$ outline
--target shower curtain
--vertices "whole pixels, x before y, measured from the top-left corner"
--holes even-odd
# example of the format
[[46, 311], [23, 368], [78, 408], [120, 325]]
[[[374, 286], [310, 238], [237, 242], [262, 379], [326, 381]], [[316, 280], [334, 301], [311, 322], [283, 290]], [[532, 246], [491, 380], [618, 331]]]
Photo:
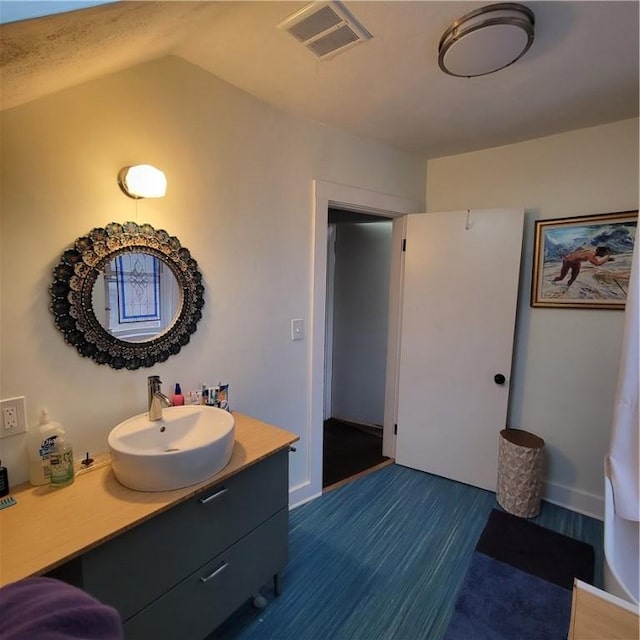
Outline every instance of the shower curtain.
[[640, 521], [639, 462], [639, 414], [638, 410], [640, 349], [639, 340], [639, 269], [638, 242], [636, 242], [634, 252], [625, 313], [625, 322], [614, 412], [609, 456], [611, 481], [613, 486], [614, 506], [617, 515], [628, 520]]

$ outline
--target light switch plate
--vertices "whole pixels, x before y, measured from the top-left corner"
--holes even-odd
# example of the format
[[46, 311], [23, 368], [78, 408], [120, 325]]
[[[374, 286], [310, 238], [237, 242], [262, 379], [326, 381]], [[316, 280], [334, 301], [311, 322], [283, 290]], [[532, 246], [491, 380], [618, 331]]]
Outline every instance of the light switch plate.
[[302, 340], [304, 337], [304, 325], [302, 319], [291, 319], [291, 341]]

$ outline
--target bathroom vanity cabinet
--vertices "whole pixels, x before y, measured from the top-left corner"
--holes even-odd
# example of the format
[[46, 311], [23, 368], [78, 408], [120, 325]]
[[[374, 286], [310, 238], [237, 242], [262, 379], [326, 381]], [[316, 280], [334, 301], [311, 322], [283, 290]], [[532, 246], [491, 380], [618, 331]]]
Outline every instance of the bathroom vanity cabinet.
[[288, 453], [283, 450], [219, 484], [205, 490], [181, 504], [83, 555], [81, 560], [82, 588], [102, 601], [116, 607], [122, 616], [126, 637], [133, 639], [202, 639], [264, 584], [279, 573], [286, 563], [288, 544]]
[[[38, 571], [78, 586], [120, 612], [127, 640], [203, 639], [238, 607], [272, 579], [277, 593], [280, 587], [280, 572], [288, 559], [288, 449], [296, 436], [252, 419], [247, 435], [255, 440], [243, 440], [242, 416], [236, 416], [236, 441], [231, 463], [210, 482], [174, 492], [153, 494], [128, 490], [117, 483], [110, 469], [98, 470], [76, 479], [67, 496], [70, 500], [74, 489], [79, 496], [100, 488], [108, 494], [104, 499], [113, 503], [115, 491], [122, 510], [135, 509], [135, 505], [152, 513], [138, 521], [125, 524], [105, 540], [92, 545], [71, 557], [61, 558], [53, 569]], [[79, 506], [75, 517], [92, 518], [96, 512], [81, 513]], [[48, 496], [52, 499], [64, 498], [64, 489]], [[267, 445], [269, 433], [277, 439]], [[261, 436], [254, 431], [257, 425], [263, 430]]]

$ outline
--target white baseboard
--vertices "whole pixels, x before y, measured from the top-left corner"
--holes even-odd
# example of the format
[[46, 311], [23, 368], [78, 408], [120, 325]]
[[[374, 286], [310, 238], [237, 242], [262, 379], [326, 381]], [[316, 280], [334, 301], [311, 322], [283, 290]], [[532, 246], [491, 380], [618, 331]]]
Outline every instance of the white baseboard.
[[299, 485], [290, 488], [289, 493], [289, 510], [293, 509], [322, 495], [322, 491], [318, 491], [313, 488], [310, 481], [307, 481]]
[[[543, 500], [551, 503], [599, 520], [604, 520], [604, 497], [582, 491], [555, 483], [543, 483]], [[314, 489], [308, 481], [289, 489], [289, 508], [293, 509], [321, 496], [322, 492]]]
[[568, 509], [600, 520], [604, 520], [604, 496], [600, 496], [555, 483], [547, 483], [543, 484], [543, 500]]

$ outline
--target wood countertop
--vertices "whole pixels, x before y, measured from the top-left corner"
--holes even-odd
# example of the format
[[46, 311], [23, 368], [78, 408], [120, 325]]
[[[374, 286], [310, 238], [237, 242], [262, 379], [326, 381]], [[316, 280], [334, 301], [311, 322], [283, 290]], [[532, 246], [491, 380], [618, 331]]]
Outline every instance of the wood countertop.
[[31, 576], [44, 573], [166, 510], [290, 445], [299, 439], [297, 435], [233, 411], [235, 419], [235, 444], [230, 462], [220, 473], [201, 483], [178, 490], [154, 493], [131, 490], [118, 483], [109, 463], [82, 471], [71, 486], [55, 489], [45, 486], [33, 487], [27, 483], [13, 488], [10, 495], [16, 499], [17, 504], [0, 510], [0, 586]]

